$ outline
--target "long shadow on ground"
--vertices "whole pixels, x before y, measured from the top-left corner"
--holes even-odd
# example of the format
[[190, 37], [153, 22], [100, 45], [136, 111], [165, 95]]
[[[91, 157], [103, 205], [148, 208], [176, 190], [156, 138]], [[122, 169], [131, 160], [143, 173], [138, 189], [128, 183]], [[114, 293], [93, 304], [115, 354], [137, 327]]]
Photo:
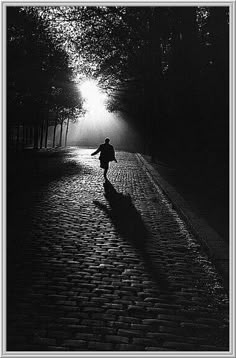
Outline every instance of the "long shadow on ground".
[[141, 216], [135, 207], [130, 196], [117, 192], [113, 185], [107, 180], [104, 184], [105, 196], [109, 204], [110, 208], [98, 201], [94, 201], [94, 204], [99, 208], [105, 212], [112, 222], [115, 228], [122, 238], [130, 242], [142, 259], [146, 269], [154, 280], [162, 290], [169, 291], [170, 287], [167, 279], [163, 271], [157, 263], [155, 263], [147, 249], [147, 246], [150, 234], [142, 220]]

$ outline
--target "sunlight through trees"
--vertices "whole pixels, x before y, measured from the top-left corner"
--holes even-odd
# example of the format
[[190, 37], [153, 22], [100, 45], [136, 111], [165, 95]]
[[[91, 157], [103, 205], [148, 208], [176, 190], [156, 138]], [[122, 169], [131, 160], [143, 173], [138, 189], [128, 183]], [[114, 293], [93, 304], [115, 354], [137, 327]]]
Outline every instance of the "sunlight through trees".
[[[17, 20], [15, 28], [8, 20], [9, 82], [9, 102], [22, 109], [28, 99], [31, 103], [43, 102], [43, 111], [50, 122], [55, 125], [63, 123], [68, 118], [67, 112], [77, 111], [77, 118], [83, 115], [82, 109], [83, 101], [76, 92], [78, 78], [81, 83], [87, 78], [93, 79], [107, 96], [106, 106], [109, 111], [118, 111], [129, 114], [131, 123], [142, 134], [145, 145], [145, 152], [165, 160], [177, 160], [200, 154], [204, 159], [206, 154], [214, 156], [219, 144], [221, 153], [226, 153], [228, 133], [228, 108], [229, 10], [227, 6], [218, 7], [172, 6], [155, 7], [149, 6], [28, 6], [20, 8], [15, 8], [21, 18], [29, 19], [24, 23]], [[21, 69], [27, 73], [27, 81], [22, 80], [14, 65], [14, 51], [21, 47], [28, 51], [27, 56], [22, 53]], [[37, 24], [37, 31], [27, 31], [27, 21]], [[30, 43], [37, 44], [40, 54], [37, 59], [36, 48], [29, 54]], [[29, 81], [35, 77], [35, 73], [38, 77], [37, 88]], [[93, 100], [89, 100], [90, 106], [98, 100], [99, 96], [94, 95]], [[19, 35], [21, 30], [25, 31], [25, 40]], [[41, 126], [42, 119], [37, 118], [33, 120]], [[71, 98], [77, 99], [77, 103], [71, 104]], [[34, 40], [30, 36], [31, 32], [35, 35]], [[21, 84], [18, 89], [13, 83]], [[19, 133], [15, 130], [14, 135], [19, 137]], [[24, 81], [28, 88], [22, 88]], [[13, 16], [10, 10], [9, 19]], [[33, 102], [32, 98], [38, 99]]]

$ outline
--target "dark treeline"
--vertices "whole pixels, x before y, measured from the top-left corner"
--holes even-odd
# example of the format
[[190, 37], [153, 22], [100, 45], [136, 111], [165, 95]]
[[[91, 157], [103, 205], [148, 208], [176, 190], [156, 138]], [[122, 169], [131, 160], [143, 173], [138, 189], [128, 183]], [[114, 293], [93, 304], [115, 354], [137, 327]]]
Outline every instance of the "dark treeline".
[[229, 122], [229, 65], [228, 7], [220, 7], [200, 8], [194, 7], [172, 7], [170, 8], [130, 8], [126, 15], [127, 21], [132, 27], [134, 38], [138, 44], [136, 53], [130, 52], [127, 61], [127, 71], [130, 75], [126, 87], [117, 94], [113, 104], [115, 109], [117, 100], [122, 108], [132, 113], [135, 120], [145, 135], [144, 139], [146, 144], [145, 151], [158, 159], [177, 164], [197, 160], [224, 162], [228, 162]]
[[62, 49], [56, 46], [47, 30], [46, 22], [41, 20], [34, 12], [28, 13], [18, 7], [7, 7], [7, 140], [8, 148], [22, 149], [26, 146], [32, 146], [35, 148], [46, 148], [48, 144], [48, 130], [49, 126], [54, 126], [54, 133], [52, 141], [55, 147], [55, 139], [56, 127], [60, 125], [60, 133], [59, 146], [62, 146], [62, 132], [65, 126], [66, 133], [65, 138], [66, 142], [68, 130], [69, 121], [73, 119], [75, 110], [79, 110], [81, 106], [81, 102], [77, 88], [72, 79], [72, 72], [69, 67], [68, 54]]
[[[133, 119], [133, 123], [143, 135], [144, 152], [161, 161], [183, 164], [187, 162], [203, 161], [207, 164], [216, 161], [228, 163], [229, 107], [229, 32], [228, 7], [180, 7], [45, 7], [26, 7], [27, 12], [13, 7], [8, 7], [8, 115], [9, 137], [24, 135], [26, 144], [34, 131], [34, 144], [43, 143], [42, 134], [45, 142], [48, 124], [53, 125], [61, 124], [69, 118], [74, 119], [74, 109], [82, 106], [74, 84], [71, 80], [72, 72], [96, 78], [111, 97], [107, 108], [112, 111], [120, 110], [129, 113]], [[41, 141], [38, 137], [41, 132]]]

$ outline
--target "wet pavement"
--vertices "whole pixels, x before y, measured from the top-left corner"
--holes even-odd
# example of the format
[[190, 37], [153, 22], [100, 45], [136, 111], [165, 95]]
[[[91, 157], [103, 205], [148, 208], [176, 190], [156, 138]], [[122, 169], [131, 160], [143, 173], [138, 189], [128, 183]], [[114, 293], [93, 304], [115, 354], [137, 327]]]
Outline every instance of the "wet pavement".
[[135, 153], [117, 152], [118, 163], [111, 163], [108, 175], [109, 180], [105, 186], [98, 159], [90, 156], [93, 149], [68, 148], [63, 150], [35, 152], [30, 151], [19, 158], [8, 158], [9, 170], [8, 182], [7, 277], [8, 290], [7, 335], [7, 351], [225, 351], [229, 350], [228, 298], [221, 284], [221, 279], [195, 237], [190, 232], [163, 194], [150, 180]]

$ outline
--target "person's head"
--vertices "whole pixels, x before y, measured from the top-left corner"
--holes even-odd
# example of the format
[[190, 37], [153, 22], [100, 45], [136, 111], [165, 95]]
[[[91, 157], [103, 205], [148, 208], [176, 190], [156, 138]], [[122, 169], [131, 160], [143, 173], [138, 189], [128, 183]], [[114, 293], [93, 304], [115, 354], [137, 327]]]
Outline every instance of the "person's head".
[[110, 141], [110, 139], [108, 138], [107, 139], [106, 137], [105, 142], [107, 145]]

